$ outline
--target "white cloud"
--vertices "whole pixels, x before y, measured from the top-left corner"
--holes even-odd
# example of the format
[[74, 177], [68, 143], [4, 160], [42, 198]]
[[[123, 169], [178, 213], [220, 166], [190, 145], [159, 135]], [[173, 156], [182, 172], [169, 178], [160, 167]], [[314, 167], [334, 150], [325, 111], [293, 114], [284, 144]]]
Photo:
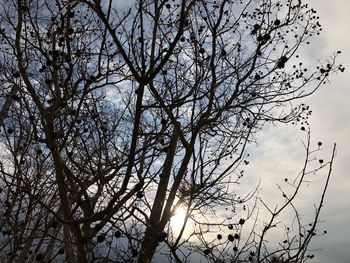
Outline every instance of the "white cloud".
[[[349, 145], [350, 129], [350, 86], [350, 68], [343, 73], [333, 77], [330, 83], [325, 85], [315, 94], [306, 100], [307, 104], [312, 108], [313, 114], [310, 119], [312, 138], [315, 142], [321, 140], [326, 150], [319, 154], [325, 157], [330, 154], [333, 142], [338, 144], [338, 152], [335, 162], [332, 176], [321, 218], [325, 222], [320, 226], [328, 231], [327, 235], [316, 238], [313, 244], [314, 248], [324, 250], [315, 252], [318, 263], [325, 263], [329, 262], [342, 263], [349, 262], [350, 232], [349, 224], [350, 220], [350, 149]], [[262, 193], [273, 198], [278, 198], [276, 192], [276, 182], [282, 183], [284, 176], [291, 175], [300, 169], [303, 159], [302, 152], [303, 148], [298, 139], [301, 133], [290, 127], [279, 126], [273, 129], [266, 129], [259, 139], [261, 143], [256, 152], [254, 149], [254, 160], [250, 168], [251, 174], [258, 173], [269, 180], [263, 180], [262, 186], [264, 189]], [[350, 34], [348, 34], [348, 13], [350, 9], [350, 1], [346, 0], [329, 1], [325, 0], [309, 0], [310, 4], [318, 10], [323, 28], [323, 36], [313, 43], [309, 49], [306, 57], [312, 63], [319, 57], [325, 57], [338, 50], [343, 51], [338, 60], [346, 67], [350, 64]], [[322, 178], [314, 178], [314, 182], [303, 194], [300, 210], [313, 212], [312, 202], [316, 203], [320, 196]]]

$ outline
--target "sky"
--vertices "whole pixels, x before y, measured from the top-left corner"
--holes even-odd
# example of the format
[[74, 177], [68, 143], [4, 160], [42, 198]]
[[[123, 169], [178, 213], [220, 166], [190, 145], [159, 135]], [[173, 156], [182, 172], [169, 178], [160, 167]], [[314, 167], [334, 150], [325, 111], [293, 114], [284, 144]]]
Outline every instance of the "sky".
[[[323, 27], [323, 34], [312, 42], [311, 47], [305, 55], [307, 59], [314, 63], [319, 58], [325, 58], [338, 50], [343, 52], [338, 58], [338, 62], [343, 64], [346, 68], [345, 72], [332, 76], [329, 83], [323, 86], [312, 96], [303, 101], [309, 105], [313, 112], [309, 120], [311, 131], [312, 142], [316, 146], [318, 141], [322, 141], [323, 147], [319, 154], [319, 158], [329, 159], [333, 144], [337, 143], [337, 155], [335, 160], [331, 179], [324, 206], [321, 215], [321, 229], [327, 230], [327, 235], [316, 237], [312, 244], [316, 258], [313, 262], [318, 263], [350, 263], [350, 143], [350, 85], [350, 40], [348, 15], [350, 11], [350, 0], [309, 0], [310, 5], [316, 9], [321, 19], [320, 21]], [[273, 197], [277, 190], [276, 183], [283, 183], [283, 178], [295, 175], [300, 171], [303, 163], [303, 146], [301, 140], [305, 140], [305, 132], [300, 131], [300, 126], [279, 125], [275, 127], [266, 127], [258, 136], [258, 145], [252, 152], [252, 161], [249, 168], [250, 175], [256, 173], [262, 179], [261, 190], [263, 197], [275, 200]], [[318, 177], [311, 178], [312, 183], [303, 191], [303, 197], [298, 203], [302, 215], [309, 215], [313, 213], [313, 206], [320, 198], [322, 184], [325, 178], [323, 173]]]
[[350, 1], [346, 0], [336, 0], [332, 1], [322, 0], [313, 0], [312, 3], [319, 12], [324, 26], [324, 32], [323, 37], [326, 45], [322, 53], [326, 53], [336, 49], [342, 50], [342, 55], [339, 59], [348, 69], [344, 73], [336, 76], [328, 88], [320, 91], [310, 102], [315, 113], [312, 119], [313, 131], [316, 136], [323, 137], [325, 141], [330, 142], [335, 141], [338, 146], [338, 153], [335, 162], [332, 180], [330, 186], [327, 196], [325, 208], [323, 212], [323, 217], [329, 233], [326, 238], [320, 239], [316, 244], [325, 249], [319, 255], [319, 263], [333, 262], [336, 263], [348, 263], [350, 259], [350, 181], [349, 173], [350, 169], [350, 149], [349, 145], [350, 125], [350, 102], [349, 104], [350, 92], [349, 86], [350, 80], [350, 38], [347, 25], [349, 24], [348, 17], [350, 9]]
[[[309, 248], [316, 258], [309, 262], [320, 263], [350, 263], [350, 257], [350, 128], [350, 40], [348, 15], [350, 11], [350, 0], [308, 0], [309, 5], [317, 10], [323, 30], [321, 36], [313, 39], [312, 44], [304, 53], [305, 63], [314, 65], [330, 56], [339, 50], [343, 51], [336, 61], [346, 67], [345, 72], [331, 76], [328, 83], [321, 86], [316, 93], [300, 102], [306, 103], [313, 112], [309, 119], [311, 134], [311, 144], [314, 149], [318, 149], [317, 142], [322, 141], [321, 149], [316, 155], [317, 160], [322, 159], [329, 160], [335, 142], [337, 146], [337, 152], [334, 162], [330, 183], [325, 198], [324, 206], [321, 212], [318, 228], [321, 234], [325, 229], [328, 234], [317, 236], [313, 239]], [[257, 145], [253, 145], [248, 149], [251, 156], [251, 163], [245, 170], [245, 177], [241, 182], [243, 188], [249, 189], [252, 184], [257, 184], [257, 178], [261, 179], [260, 194], [263, 199], [273, 205], [284, 199], [277, 188], [279, 184], [283, 186], [284, 178], [294, 178], [300, 171], [303, 165], [305, 150], [302, 142], [306, 140], [307, 133], [300, 130], [300, 125], [287, 125], [281, 124], [274, 127], [265, 127], [257, 136]], [[314, 205], [319, 203], [328, 170], [326, 168], [323, 173], [309, 177], [310, 184], [306, 184], [302, 190], [301, 197], [297, 199], [296, 205], [304, 222], [314, 215]], [[279, 241], [284, 239], [280, 232], [274, 237], [270, 237], [272, 241]], [[282, 219], [292, 219], [293, 214], [287, 212], [283, 215]], [[267, 217], [261, 216], [261, 222]]]
[[[345, 66], [346, 72], [331, 76], [329, 84], [323, 85], [314, 95], [302, 101], [309, 105], [313, 113], [309, 119], [312, 144], [316, 146], [319, 140], [323, 143], [322, 150], [317, 154], [317, 158], [329, 158], [332, 150], [333, 144], [337, 143], [337, 153], [334, 163], [330, 184], [326, 196], [325, 205], [321, 213], [321, 221], [320, 229], [327, 230], [327, 234], [314, 239], [311, 246], [314, 250], [315, 258], [312, 262], [323, 263], [350, 263], [350, 257], [350, 147], [349, 143], [350, 133], [350, 66], [350, 40], [348, 15], [350, 11], [350, 0], [309, 0], [308, 3], [317, 10], [323, 29], [322, 35], [313, 41], [310, 49], [306, 51], [306, 58], [311, 63], [315, 63], [319, 59], [326, 58], [338, 50], [343, 51], [337, 61]], [[302, 169], [304, 148], [301, 142], [306, 140], [306, 133], [300, 130], [300, 126], [279, 125], [275, 127], [267, 127], [258, 137], [258, 146], [253, 152], [253, 160], [249, 169], [250, 174], [258, 173], [258, 176], [262, 178], [261, 193], [266, 199], [274, 200], [277, 189], [277, 183], [283, 185], [283, 178], [295, 175]], [[322, 184], [325, 178], [325, 173], [310, 178], [311, 183], [304, 190], [302, 199], [298, 203], [301, 214], [306, 217], [314, 212], [313, 204], [317, 203], [320, 197]]]

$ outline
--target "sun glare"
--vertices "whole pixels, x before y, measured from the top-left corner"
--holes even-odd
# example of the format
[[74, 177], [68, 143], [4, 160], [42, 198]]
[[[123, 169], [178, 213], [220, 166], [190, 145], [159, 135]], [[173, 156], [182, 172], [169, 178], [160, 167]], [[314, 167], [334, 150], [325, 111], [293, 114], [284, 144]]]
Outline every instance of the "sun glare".
[[[182, 207], [177, 207], [174, 214], [171, 218], [170, 221], [170, 225], [173, 231], [178, 233], [181, 229], [182, 228], [185, 221], [186, 215], [186, 209]], [[186, 229], [188, 229], [189, 226], [190, 228], [189, 220], [188, 220], [186, 225]]]

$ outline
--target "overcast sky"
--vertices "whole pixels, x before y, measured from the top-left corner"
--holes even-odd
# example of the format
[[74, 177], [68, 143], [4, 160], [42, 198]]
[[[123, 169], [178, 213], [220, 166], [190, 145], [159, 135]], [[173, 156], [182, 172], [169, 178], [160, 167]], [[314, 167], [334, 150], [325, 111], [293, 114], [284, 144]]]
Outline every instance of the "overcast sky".
[[[304, 55], [306, 59], [305, 64], [314, 65], [330, 56], [339, 50], [343, 51], [336, 61], [346, 67], [345, 72], [334, 75], [330, 78], [330, 82], [322, 86], [314, 95], [302, 101], [309, 105], [313, 113], [309, 119], [312, 143], [317, 149], [317, 142], [322, 141], [322, 150], [316, 154], [319, 159], [329, 160], [335, 142], [337, 146], [337, 155], [334, 163], [332, 175], [325, 202], [321, 215], [321, 222], [318, 227], [320, 233], [326, 230], [328, 234], [315, 237], [312, 242], [310, 248], [316, 250], [312, 252], [316, 257], [310, 262], [321, 263], [350, 263], [350, 122], [350, 34], [348, 17], [350, 13], [350, 0], [309, 0], [308, 3], [318, 11], [323, 29], [323, 34], [314, 40]], [[306, 138], [306, 132], [300, 131], [300, 126], [286, 125], [279, 125], [275, 127], [267, 127], [257, 136], [258, 145], [250, 147], [251, 161], [246, 171], [241, 187], [246, 188], [257, 184], [257, 178], [261, 179], [261, 188], [260, 195], [271, 204], [284, 200], [276, 187], [284, 184], [284, 178], [293, 178], [299, 173], [303, 165], [305, 151], [302, 143]], [[314, 204], [318, 204], [322, 191], [326, 174], [321, 172], [319, 175], [309, 177], [311, 183], [303, 188], [301, 197], [296, 204], [301, 216], [305, 221], [314, 214]], [[283, 241], [283, 233], [278, 232], [275, 237], [269, 237], [270, 241]], [[292, 218], [293, 214], [286, 213], [283, 218]], [[261, 220], [267, 219], [262, 215]]]
[[350, 45], [349, 24], [350, 0], [335, 0], [331, 1], [323, 0], [313, 0], [312, 3], [319, 11], [324, 27], [324, 32], [323, 37], [326, 43], [323, 54], [339, 49], [343, 51], [342, 56], [339, 58], [347, 69], [344, 73], [337, 76], [328, 88], [321, 91], [315, 96], [311, 102], [314, 109], [315, 113], [312, 119], [313, 131], [316, 136], [323, 137], [325, 141], [330, 142], [335, 141], [338, 145], [338, 154], [336, 160], [332, 179], [327, 197], [326, 205], [323, 214], [329, 234], [325, 238], [321, 238], [316, 244], [324, 248], [323, 253], [319, 253], [319, 263], [333, 262], [336, 263], [350, 263], [350, 150], [350, 145], [349, 141], [350, 131], [350, 89], [349, 85], [350, 81]]
[[[331, 153], [333, 142], [337, 143], [338, 148], [331, 180], [321, 218], [323, 222], [320, 228], [327, 230], [328, 234], [324, 236], [315, 238], [312, 247], [323, 250], [315, 252], [316, 259], [312, 262], [323, 263], [350, 263], [350, 129], [350, 31], [349, 26], [350, 0], [309, 0], [310, 5], [317, 10], [321, 18], [320, 22], [323, 26], [323, 33], [320, 38], [315, 39], [307, 56], [311, 63], [319, 59], [325, 58], [338, 50], [343, 51], [338, 61], [346, 67], [345, 73], [332, 76], [331, 82], [323, 86], [311, 97], [305, 101], [313, 111], [310, 122], [312, 140], [316, 145], [318, 141], [323, 141], [324, 149], [320, 154], [320, 158], [327, 159]], [[262, 183], [262, 193], [266, 196], [276, 192], [276, 182], [298, 172], [302, 166], [303, 158], [303, 147], [300, 140], [305, 138], [305, 133], [301, 132], [299, 126], [281, 126], [265, 129], [258, 137], [259, 144], [252, 154], [253, 160], [249, 168], [251, 173], [258, 172], [260, 177], [265, 179]], [[323, 176], [312, 178], [313, 182], [304, 193], [303, 202], [298, 203], [303, 214], [312, 213], [313, 203], [319, 200]]]
[[[316, 259], [312, 262], [323, 263], [350, 263], [350, 129], [350, 62], [350, 44], [349, 23], [348, 19], [350, 11], [350, 0], [309, 0], [310, 5], [318, 11], [323, 27], [323, 33], [321, 37], [313, 41], [311, 49], [307, 52], [307, 56], [311, 63], [319, 59], [325, 58], [338, 50], [343, 51], [338, 61], [346, 67], [345, 72], [332, 77], [330, 83], [321, 87], [316, 94], [304, 101], [314, 110], [310, 120], [312, 140], [316, 146], [318, 141], [323, 141], [323, 149], [318, 156], [325, 159], [331, 154], [333, 143], [337, 143], [338, 149], [331, 180], [326, 199], [325, 206], [321, 214], [321, 219], [325, 220], [319, 228], [329, 231], [327, 235], [315, 238], [312, 247], [323, 250], [314, 252]], [[265, 196], [269, 196], [269, 190], [276, 193], [276, 181], [294, 174], [299, 171], [303, 163], [303, 147], [300, 139], [305, 139], [305, 135], [298, 126], [282, 126], [266, 129], [258, 136], [259, 146], [253, 153], [254, 162], [250, 168], [251, 172], [257, 171], [262, 178], [269, 178], [263, 181], [262, 185]], [[305, 189], [303, 200], [298, 204], [303, 214], [312, 213], [313, 209], [312, 204], [319, 200], [322, 180], [326, 177], [319, 176], [310, 179], [314, 182]]]

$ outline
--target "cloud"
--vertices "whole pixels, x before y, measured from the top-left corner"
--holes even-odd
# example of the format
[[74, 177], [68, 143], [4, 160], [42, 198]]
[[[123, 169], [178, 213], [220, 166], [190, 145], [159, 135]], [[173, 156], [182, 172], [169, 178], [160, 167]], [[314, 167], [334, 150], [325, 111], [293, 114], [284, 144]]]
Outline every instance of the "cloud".
[[[350, 90], [349, 86], [350, 80], [349, 69], [345, 73], [333, 76], [329, 83], [323, 86], [313, 95], [304, 101], [314, 110], [310, 119], [312, 138], [315, 142], [322, 140], [325, 150], [319, 153], [324, 158], [329, 155], [334, 141], [339, 145], [330, 184], [326, 197], [325, 205], [321, 214], [322, 222], [319, 229], [326, 229], [329, 233], [321, 237], [317, 237], [312, 244], [313, 248], [323, 250], [314, 252], [318, 263], [325, 263], [329, 262], [342, 263], [349, 262], [350, 232], [349, 226], [350, 220], [350, 179], [349, 175], [350, 167], [350, 149], [349, 145], [350, 123]], [[283, 177], [294, 174], [302, 166], [302, 145], [300, 144], [301, 134], [292, 127], [280, 125], [273, 128], [265, 129], [259, 139], [259, 148], [253, 151], [253, 161], [249, 170], [251, 174], [259, 174], [262, 178], [266, 178], [262, 183], [263, 190], [262, 194], [271, 200], [278, 200], [278, 191], [276, 194], [276, 182], [281, 183]], [[347, 19], [350, 8], [350, 1], [346, 0], [331, 1], [323, 0], [317, 0], [310, 3], [319, 13], [323, 27], [323, 35], [312, 44], [306, 51], [306, 64], [312, 64], [318, 58], [327, 56], [338, 50], [343, 50], [337, 61], [346, 66], [350, 65], [350, 38], [347, 27], [348, 23]], [[303, 194], [303, 199], [299, 201], [300, 208], [303, 213], [312, 215], [313, 211], [312, 203], [316, 203], [319, 200], [323, 177], [315, 178], [313, 183]]]

